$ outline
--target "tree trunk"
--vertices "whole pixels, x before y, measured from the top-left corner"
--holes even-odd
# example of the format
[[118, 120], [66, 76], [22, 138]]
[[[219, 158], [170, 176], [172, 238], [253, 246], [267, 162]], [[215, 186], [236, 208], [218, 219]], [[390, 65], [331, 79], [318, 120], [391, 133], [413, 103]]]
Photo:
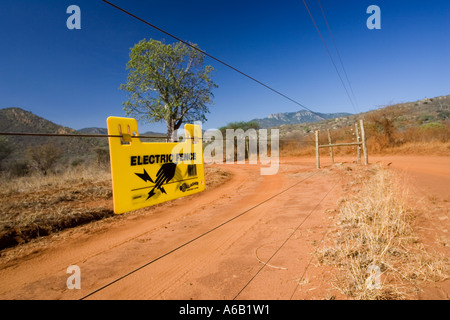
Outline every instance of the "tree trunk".
[[167, 131], [167, 142], [174, 142], [174, 138], [173, 136], [175, 129], [175, 120], [171, 119], [167, 119], [166, 121]]
[[166, 121], [167, 129], [167, 136], [166, 138], [167, 142], [173, 142], [173, 135], [174, 129], [168, 121]]

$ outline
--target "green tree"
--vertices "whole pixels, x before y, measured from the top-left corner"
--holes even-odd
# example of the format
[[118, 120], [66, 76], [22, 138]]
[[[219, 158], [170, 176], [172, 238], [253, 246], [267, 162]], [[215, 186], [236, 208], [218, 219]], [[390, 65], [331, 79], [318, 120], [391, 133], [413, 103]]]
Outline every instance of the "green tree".
[[[148, 41], [143, 39], [131, 49], [130, 59], [126, 66], [129, 71], [126, 85], [122, 84], [120, 88], [128, 93], [128, 100], [123, 103], [126, 114], [135, 116], [139, 120], [145, 120], [151, 122], [165, 121], [167, 128], [167, 140], [172, 141], [172, 133], [179, 128], [183, 122], [202, 121], [206, 120], [205, 114], [209, 112], [208, 105], [212, 103], [213, 96], [212, 89], [218, 87], [211, 79], [212, 73], [214, 69], [210, 66], [203, 66], [204, 54], [180, 42], [172, 44], [165, 44], [152, 39]], [[193, 43], [192, 46], [199, 47]]]
[[233, 122], [229, 123], [225, 126], [220, 128], [219, 130], [222, 131], [223, 135], [224, 133], [225, 135], [226, 129], [235, 129], [233, 130], [240, 129], [246, 131], [249, 129], [259, 129], [260, 127], [260, 125], [255, 121], [250, 121], [246, 122], [244, 121], [240, 121], [238, 122]]

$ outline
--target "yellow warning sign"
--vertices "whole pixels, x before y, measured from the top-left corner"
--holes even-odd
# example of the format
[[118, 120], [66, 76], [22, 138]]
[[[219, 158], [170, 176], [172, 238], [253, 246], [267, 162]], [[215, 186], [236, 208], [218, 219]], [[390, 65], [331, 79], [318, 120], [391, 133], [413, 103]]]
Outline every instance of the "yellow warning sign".
[[185, 139], [181, 142], [164, 143], [160, 142], [142, 142], [139, 138], [137, 121], [131, 118], [109, 117], [107, 121], [108, 135], [120, 135], [121, 137], [109, 137], [109, 142], [113, 192], [114, 213], [118, 214], [145, 207], [188, 195], [203, 191], [205, 186], [201, 127], [197, 125], [185, 124]]

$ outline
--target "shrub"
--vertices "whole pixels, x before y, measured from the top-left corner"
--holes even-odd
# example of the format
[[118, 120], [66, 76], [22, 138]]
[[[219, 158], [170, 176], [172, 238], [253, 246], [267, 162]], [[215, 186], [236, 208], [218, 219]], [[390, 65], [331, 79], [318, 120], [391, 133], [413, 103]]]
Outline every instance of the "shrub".
[[20, 177], [28, 175], [30, 171], [30, 168], [27, 162], [25, 161], [17, 161], [10, 163], [7, 169], [7, 170], [12, 176], [16, 177]]
[[31, 166], [46, 175], [49, 171], [61, 157], [63, 153], [62, 154], [62, 149], [53, 144], [45, 144], [40, 146], [30, 147], [26, 152], [26, 157], [30, 160]]

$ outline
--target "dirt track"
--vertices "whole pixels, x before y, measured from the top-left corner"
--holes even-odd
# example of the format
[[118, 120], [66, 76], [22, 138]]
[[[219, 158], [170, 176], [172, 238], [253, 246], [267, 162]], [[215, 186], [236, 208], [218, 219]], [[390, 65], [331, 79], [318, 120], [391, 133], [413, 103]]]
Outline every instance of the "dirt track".
[[[429, 252], [436, 252], [450, 258], [450, 157], [420, 156], [385, 156], [383, 157], [372, 157], [372, 161], [378, 161], [393, 168], [410, 193], [411, 205], [419, 211], [415, 221], [414, 229]], [[421, 289], [424, 291], [418, 294], [418, 299], [441, 299], [450, 300], [450, 278], [440, 283], [430, 284]]]
[[[321, 299], [337, 294], [329, 287], [327, 270], [310, 264], [312, 254], [331, 226], [331, 214], [326, 211], [336, 209], [336, 202], [343, 194], [343, 170], [325, 165], [321, 170], [314, 169], [314, 159], [292, 159], [281, 162], [278, 175], [261, 176], [258, 165], [222, 165], [233, 174], [232, 178], [219, 187], [146, 210], [152, 214], [129, 215], [122, 218], [95, 222], [91, 225], [68, 230], [36, 244], [25, 247], [23, 257], [7, 262], [0, 260], [0, 299], [79, 299], [88, 295], [87, 299]], [[447, 158], [396, 157], [374, 158], [370, 162], [380, 161], [393, 167], [407, 169], [424, 195], [432, 195], [437, 190], [440, 205], [444, 205], [442, 217], [448, 216], [450, 171]], [[70, 290], [66, 288], [67, 267], [73, 264], [81, 268], [81, 290]], [[438, 228], [446, 236], [450, 220], [422, 217], [433, 228]], [[434, 161], [429, 167], [423, 166], [423, 161]], [[298, 280], [306, 284], [299, 291]], [[265, 267], [262, 262], [269, 260], [273, 256]], [[442, 187], [434, 189], [440, 182]], [[233, 218], [229, 223], [221, 224]], [[105, 286], [102, 290], [92, 293]]]

